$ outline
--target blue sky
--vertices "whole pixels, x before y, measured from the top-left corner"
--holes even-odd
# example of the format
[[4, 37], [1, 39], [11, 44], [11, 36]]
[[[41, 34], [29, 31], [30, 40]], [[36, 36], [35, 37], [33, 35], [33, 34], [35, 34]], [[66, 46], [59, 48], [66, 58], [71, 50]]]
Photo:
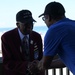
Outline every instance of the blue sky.
[[[36, 25], [34, 26], [38, 26], [45, 25], [45, 24], [40, 17], [39, 19], [38, 16], [44, 12], [44, 9], [47, 4], [52, 1], [53, 1], [55, 0], [2, 0], [0, 2], [0, 28], [3, 27], [16, 27], [16, 21], [15, 17], [17, 12], [23, 9], [27, 9], [31, 11], [33, 15], [33, 18], [38, 22], [34, 24]], [[65, 8], [66, 12], [66, 16], [71, 19], [75, 19], [75, 0], [56, 0], [55, 1], [60, 2], [61, 2]]]

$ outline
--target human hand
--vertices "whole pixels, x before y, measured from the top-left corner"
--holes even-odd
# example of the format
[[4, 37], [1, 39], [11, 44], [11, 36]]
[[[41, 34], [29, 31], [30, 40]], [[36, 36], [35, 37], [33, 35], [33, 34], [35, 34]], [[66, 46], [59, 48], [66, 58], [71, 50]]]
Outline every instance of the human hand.
[[45, 70], [43, 66], [43, 60], [41, 60], [39, 61], [37, 66], [40, 71], [44, 71]]
[[38, 64], [38, 69], [41, 70], [42, 70], [43, 66], [42, 61], [41, 59]]
[[31, 74], [35, 74], [39, 72], [39, 70], [37, 66], [37, 65], [39, 61], [38, 60], [34, 60], [34, 61], [28, 64], [28, 70]]

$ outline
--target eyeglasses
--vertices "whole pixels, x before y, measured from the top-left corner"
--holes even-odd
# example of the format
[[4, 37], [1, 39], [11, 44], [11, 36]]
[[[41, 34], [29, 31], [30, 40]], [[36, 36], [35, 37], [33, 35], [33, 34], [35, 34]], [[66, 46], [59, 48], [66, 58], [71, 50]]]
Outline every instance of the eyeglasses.
[[47, 19], [44, 17], [42, 17], [42, 20], [45, 21]]
[[42, 16], [42, 20], [44, 21], [49, 18], [47, 17], [49, 16], [44, 16], [43, 18]]

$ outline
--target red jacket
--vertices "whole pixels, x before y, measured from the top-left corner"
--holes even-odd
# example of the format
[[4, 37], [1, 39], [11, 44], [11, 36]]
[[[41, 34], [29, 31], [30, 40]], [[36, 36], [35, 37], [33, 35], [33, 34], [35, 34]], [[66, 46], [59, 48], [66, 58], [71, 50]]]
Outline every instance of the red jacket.
[[[24, 57], [22, 51], [20, 50], [21, 44], [21, 40], [19, 35], [18, 30], [17, 28], [14, 29], [9, 31], [3, 34], [1, 38], [2, 44], [2, 48], [3, 60], [4, 74], [5, 75], [26, 75], [26, 72], [28, 61], [24, 60]], [[39, 55], [38, 60], [42, 60], [41, 59], [43, 55], [43, 49], [42, 40], [40, 34], [37, 33], [33, 31], [32, 32], [29, 38], [30, 55], [30, 61], [33, 61], [34, 59], [34, 47], [36, 43], [38, 49]], [[44, 75], [44, 72], [42, 72], [38, 75]]]

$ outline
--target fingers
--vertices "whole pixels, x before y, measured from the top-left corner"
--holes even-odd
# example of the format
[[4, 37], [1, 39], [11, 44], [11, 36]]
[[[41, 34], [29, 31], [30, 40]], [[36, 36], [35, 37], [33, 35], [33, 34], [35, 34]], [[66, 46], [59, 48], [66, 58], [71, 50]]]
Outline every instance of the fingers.
[[28, 71], [33, 74], [39, 72], [39, 70], [37, 66], [37, 65], [39, 61], [36, 60], [28, 64]]
[[37, 66], [40, 71], [44, 70], [43, 61], [44, 60], [40, 60], [38, 64], [38, 66]]
[[41, 70], [42, 68], [42, 61], [39, 61], [38, 65], [38, 69]]

